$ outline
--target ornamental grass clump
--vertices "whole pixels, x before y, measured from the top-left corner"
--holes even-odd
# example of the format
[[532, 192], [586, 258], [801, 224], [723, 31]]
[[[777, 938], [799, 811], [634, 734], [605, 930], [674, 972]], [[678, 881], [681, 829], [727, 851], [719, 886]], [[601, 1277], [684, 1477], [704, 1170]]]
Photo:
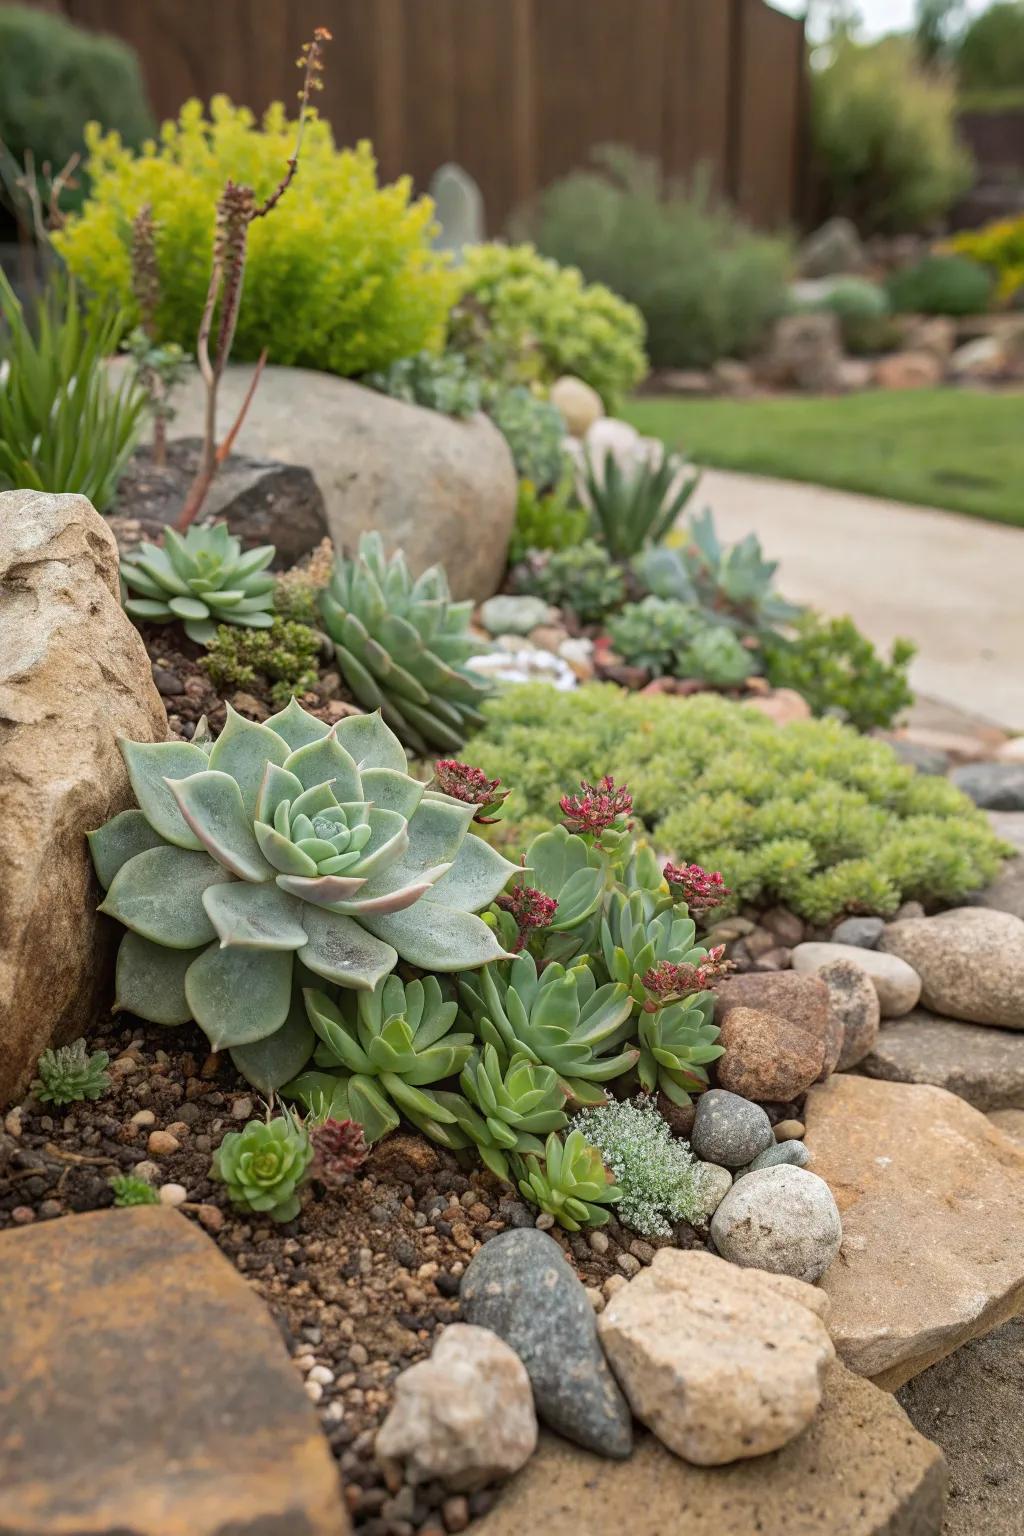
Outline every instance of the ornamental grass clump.
[[115, 1006], [158, 1024], [177, 1025], [195, 1019], [216, 1049], [230, 1049], [237, 1068], [265, 1093], [280, 1086], [305, 1066], [316, 1039], [303, 1006], [302, 987], [328, 985], [371, 992], [403, 960], [423, 971], [458, 972], [507, 956], [493, 930], [478, 916], [518, 869], [469, 831], [475, 809], [410, 777], [403, 747], [378, 714], [350, 716], [331, 729], [293, 702], [262, 725], [246, 720], [228, 706], [226, 724], [216, 743], [200, 728], [191, 742], [119, 743], [138, 804], [89, 835], [94, 864], [106, 894], [100, 909], [126, 926], [117, 961]]
[[32, 1082], [32, 1090], [37, 1100], [61, 1106], [71, 1103], [100, 1099], [110, 1087], [110, 1076], [106, 1069], [109, 1062], [109, 1054], [104, 1051], [89, 1053], [85, 1038], [80, 1038], [70, 1044], [43, 1051], [37, 1066], [38, 1077]]
[[251, 1120], [243, 1130], [228, 1132], [214, 1154], [211, 1169], [212, 1176], [226, 1184], [229, 1197], [235, 1205], [280, 1223], [295, 1219], [301, 1208], [299, 1190], [306, 1180], [314, 1152], [308, 1129], [298, 1117], [287, 1111], [265, 1121]]
[[616, 1201], [618, 1218], [646, 1238], [671, 1237], [674, 1225], [680, 1221], [693, 1222], [701, 1219], [704, 1177], [687, 1144], [673, 1137], [669, 1127], [650, 1098], [615, 1102], [582, 1110], [572, 1123], [599, 1151], [621, 1193]]

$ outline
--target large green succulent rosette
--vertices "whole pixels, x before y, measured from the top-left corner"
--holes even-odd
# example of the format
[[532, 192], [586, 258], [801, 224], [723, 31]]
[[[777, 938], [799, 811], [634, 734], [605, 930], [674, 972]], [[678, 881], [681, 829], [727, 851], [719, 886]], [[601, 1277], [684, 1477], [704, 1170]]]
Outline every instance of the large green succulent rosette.
[[216, 742], [198, 730], [193, 742], [120, 743], [139, 808], [122, 812], [89, 837], [95, 868], [107, 895], [99, 908], [127, 928], [118, 953], [115, 1006], [162, 1025], [198, 1022], [215, 1049], [230, 1049], [238, 1069], [265, 1092], [278, 1087], [303, 1068], [315, 1041], [301, 998], [301, 986], [329, 984], [370, 991], [402, 960], [425, 971], [457, 972], [507, 957], [493, 931], [476, 913], [489, 905], [517, 868], [469, 831], [474, 807], [427, 788], [408, 774], [405, 751], [378, 714], [351, 716], [331, 729], [293, 702], [263, 725], [248, 721], [229, 708], [225, 728]]

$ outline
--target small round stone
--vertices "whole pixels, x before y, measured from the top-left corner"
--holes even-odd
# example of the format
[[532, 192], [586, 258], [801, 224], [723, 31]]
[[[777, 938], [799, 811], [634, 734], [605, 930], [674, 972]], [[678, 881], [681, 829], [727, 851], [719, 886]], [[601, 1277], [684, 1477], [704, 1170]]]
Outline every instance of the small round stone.
[[606, 1233], [599, 1230], [593, 1230], [588, 1235], [588, 1242], [590, 1247], [593, 1252], [599, 1255], [603, 1255], [607, 1253], [609, 1246], [609, 1239]]
[[35, 1212], [31, 1207], [25, 1206], [16, 1206], [11, 1212], [11, 1217], [14, 1223], [20, 1225], [27, 1225], [33, 1223], [35, 1219]]
[[824, 1180], [807, 1170], [791, 1166], [775, 1166], [754, 1171], [736, 1181], [712, 1219], [711, 1234], [720, 1255], [741, 1266], [762, 1269], [814, 1284], [833, 1263], [842, 1242], [842, 1224], [833, 1194]]
[[747, 1168], [738, 1170], [735, 1176], [737, 1180], [761, 1169], [775, 1166], [786, 1165], [805, 1167], [811, 1162], [811, 1155], [804, 1142], [794, 1139], [773, 1145], [757, 1156]]
[[187, 1199], [187, 1192], [184, 1186], [179, 1183], [169, 1182], [160, 1186], [158, 1193], [160, 1202], [165, 1205], [172, 1207], [183, 1205]]
[[322, 1386], [330, 1385], [335, 1379], [334, 1373], [327, 1367], [321, 1364], [314, 1364], [308, 1373], [307, 1379], [318, 1383]]
[[774, 1136], [777, 1143], [796, 1139], [803, 1139], [805, 1132], [805, 1125], [797, 1119], [779, 1121], [774, 1128]]
[[142, 1109], [131, 1116], [130, 1124], [139, 1127], [150, 1127], [154, 1125], [156, 1121], [156, 1114], [150, 1109]]
[[143, 1160], [136, 1164], [132, 1170], [134, 1176], [151, 1183], [158, 1179], [161, 1173], [159, 1166], [151, 1160]]
[[180, 1149], [180, 1143], [176, 1137], [166, 1131], [155, 1130], [150, 1133], [147, 1142], [147, 1150], [155, 1156], [163, 1156], [172, 1154]]
[[604, 1308], [605, 1304], [605, 1297], [601, 1290], [595, 1287], [586, 1287], [586, 1295], [595, 1313], [600, 1313]]
[[197, 1212], [200, 1223], [208, 1230], [214, 1232], [221, 1230], [224, 1223], [224, 1217], [222, 1212], [218, 1207], [211, 1204], [201, 1204]]
[[699, 1099], [691, 1139], [693, 1153], [702, 1160], [729, 1168], [746, 1166], [762, 1151], [772, 1144], [773, 1138], [771, 1123], [766, 1113], [760, 1106], [726, 1090], [714, 1089], [703, 1094]]
[[308, 1379], [304, 1384], [305, 1392], [312, 1402], [319, 1403], [323, 1396], [324, 1388], [319, 1382]]

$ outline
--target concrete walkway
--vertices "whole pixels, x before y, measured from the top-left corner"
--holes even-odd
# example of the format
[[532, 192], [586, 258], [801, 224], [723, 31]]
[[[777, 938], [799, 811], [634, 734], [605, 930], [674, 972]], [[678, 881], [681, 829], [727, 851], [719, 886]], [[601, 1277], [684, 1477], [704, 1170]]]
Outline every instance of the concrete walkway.
[[779, 583], [787, 598], [812, 604], [832, 617], [849, 613], [872, 640], [887, 647], [896, 636], [907, 636], [920, 648], [910, 672], [914, 689], [1002, 727], [1024, 732], [1024, 530], [953, 514], [787, 481], [709, 469], [691, 506], [712, 506], [719, 535], [730, 543], [756, 530], [768, 558], [780, 561]]

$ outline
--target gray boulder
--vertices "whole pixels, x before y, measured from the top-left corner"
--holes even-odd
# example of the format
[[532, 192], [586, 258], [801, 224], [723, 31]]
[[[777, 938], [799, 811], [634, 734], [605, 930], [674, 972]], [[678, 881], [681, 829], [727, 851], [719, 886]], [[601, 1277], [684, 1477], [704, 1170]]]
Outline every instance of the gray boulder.
[[1008, 762], [982, 762], [964, 765], [953, 770], [950, 777], [977, 804], [987, 810], [1006, 812], [1024, 812], [1024, 763]]
[[[507, 545], [515, 517], [517, 482], [511, 455], [502, 434], [482, 414], [465, 421], [394, 399], [348, 380], [312, 370], [269, 366], [265, 370], [238, 439], [241, 447], [269, 458], [310, 468], [323, 494], [330, 534], [339, 549], [352, 550], [363, 532], [379, 529], [389, 552], [402, 547], [415, 574], [438, 562], [445, 567], [454, 597], [480, 600], [495, 592], [503, 575]], [[197, 377], [184, 386], [177, 400], [176, 431], [193, 436], [202, 430], [203, 396]], [[250, 365], [232, 365], [224, 372], [219, 407], [222, 421], [233, 419], [252, 377]]]
[[737, 1180], [711, 1219], [711, 1234], [720, 1255], [739, 1265], [791, 1276], [813, 1284], [822, 1277], [838, 1254], [842, 1239], [842, 1223], [832, 1192], [824, 1180], [802, 1168], [784, 1165], [758, 1169]]
[[629, 1407], [610, 1370], [599, 1342], [594, 1312], [583, 1286], [568, 1264], [558, 1244], [539, 1229], [533, 1228], [505, 1232], [482, 1247], [469, 1263], [459, 1289], [465, 1321], [493, 1331], [520, 1357], [530, 1378], [539, 1419], [582, 1447], [611, 1458], [625, 1458], [632, 1450], [632, 1421]]
[[838, 216], [829, 219], [807, 238], [800, 249], [798, 263], [801, 276], [806, 279], [820, 279], [863, 271], [866, 259], [864, 248], [855, 225], [847, 218]]

